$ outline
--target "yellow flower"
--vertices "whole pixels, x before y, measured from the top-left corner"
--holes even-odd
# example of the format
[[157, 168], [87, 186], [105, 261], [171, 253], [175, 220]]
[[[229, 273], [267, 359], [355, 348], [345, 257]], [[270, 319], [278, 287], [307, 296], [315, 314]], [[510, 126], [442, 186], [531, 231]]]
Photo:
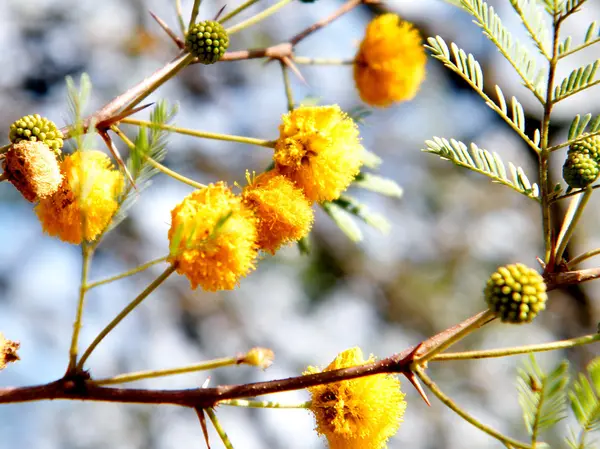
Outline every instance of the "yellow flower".
[[258, 247], [273, 254], [284, 244], [298, 240], [307, 235], [311, 228], [314, 217], [313, 211], [309, 202], [302, 191], [298, 188], [287, 178], [274, 169], [259, 176], [245, 188], [242, 195], [246, 204], [253, 210], [258, 220]]
[[4, 369], [8, 363], [16, 362], [20, 359], [17, 353], [21, 343], [12, 341], [5, 339], [4, 335], [0, 331], [0, 371]]
[[364, 150], [360, 143], [359, 133], [355, 122], [337, 106], [333, 106], [301, 107], [284, 115], [280, 127], [280, 135], [275, 147], [274, 160], [277, 169], [303, 190], [307, 198], [312, 201], [336, 200], [350, 184], [358, 173], [361, 165]]
[[61, 164], [61, 169], [64, 179], [62, 184], [55, 194], [47, 198], [41, 199], [35, 210], [45, 232], [62, 240], [70, 243], [79, 244], [83, 240], [92, 241], [102, 232], [106, 229], [118, 208], [117, 198], [123, 189], [124, 181], [123, 176], [120, 171], [114, 169], [109, 157], [104, 152], [88, 150], [78, 151], [66, 157]]
[[[317, 432], [327, 438], [330, 449], [385, 449], [388, 438], [397, 432], [406, 408], [405, 395], [401, 392], [399, 380], [392, 375], [379, 374], [330, 384], [309, 387], [312, 399], [310, 409], [315, 416]], [[328, 371], [366, 364], [375, 361], [372, 356], [365, 362], [362, 352], [359, 348], [351, 348], [339, 354], [324, 371]], [[304, 374], [313, 374], [321, 371], [314, 367], [309, 367]]]
[[18, 143], [12, 145], [6, 154], [4, 165], [4, 173], [9, 181], [16, 187], [27, 200], [31, 202], [51, 196], [57, 191], [61, 184], [63, 179], [55, 153], [45, 143], [23, 140]]
[[239, 279], [254, 268], [254, 260], [257, 254], [256, 238], [257, 240], [256, 219], [251, 211], [244, 206], [241, 198], [234, 195], [224, 183], [220, 182], [193, 192], [171, 211], [171, 226], [168, 234], [171, 254], [170, 261], [177, 264], [177, 273], [187, 276], [194, 290], [199, 285], [207, 291], [230, 290], [237, 286]]
[[376, 18], [367, 25], [366, 33], [355, 58], [354, 73], [355, 82], [361, 98], [366, 103], [373, 106], [386, 107], [395, 102], [405, 101], [414, 98], [425, 76], [426, 56], [419, 33], [409, 22], [402, 21], [396, 14], [388, 13]]

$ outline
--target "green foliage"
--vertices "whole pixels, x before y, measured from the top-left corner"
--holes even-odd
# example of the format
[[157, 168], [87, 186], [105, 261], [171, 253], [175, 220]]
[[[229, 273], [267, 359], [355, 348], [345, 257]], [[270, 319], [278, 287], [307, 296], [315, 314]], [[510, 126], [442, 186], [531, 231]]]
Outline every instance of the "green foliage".
[[553, 97], [553, 102], [558, 102], [572, 95], [582, 91], [590, 87], [600, 83], [600, 80], [594, 80], [595, 76], [600, 65], [600, 59], [599, 59], [593, 63], [592, 63], [574, 70], [561, 83], [555, 87]]
[[600, 429], [600, 357], [596, 357], [588, 366], [587, 371], [589, 378], [581, 372], [568, 395], [571, 402], [571, 408], [580, 427], [579, 436], [572, 431], [570, 436], [567, 438], [567, 442], [572, 449], [583, 449], [593, 447], [593, 442], [587, 442], [586, 440], [589, 433]]
[[470, 151], [464, 143], [453, 139], [449, 141], [444, 138], [434, 137], [433, 140], [426, 140], [427, 148], [422, 151], [436, 154], [442, 158], [450, 161], [456, 165], [467, 168], [478, 173], [484, 174], [490, 178], [495, 182], [505, 185], [531, 198], [539, 200], [539, 189], [536, 183], [531, 183], [521, 167], [516, 166], [509, 161], [508, 166], [510, 177], [507, 173], [504, 163], [497, 153], [491, 153], [471, 143]]
[[543, 12], [538, 6], [536, 0], [510, 0], [511, 4], [521, 19], [528, 32], [541, 54], [548, 58], [549, 58], [551, 45], [550, 40], [550, 30], [545, 20]]
[[585, 134], [595, 134], [600, 132], [600, 114], [598, 115], [592, 120], [592, 115], [593, 114], [589, 113], [582, 117], [578, 114], [573, 120], [570, 127], [568, 137], [569, 142], [576, 139]]
[[486, 2], [482, 0], [461, 0], [464, 7], [476, 20], [475, 21], [482, 29], [484, 33], [510, 63], [521, 78], [523, 83], [529, 90], [533, 92], [540, 101], [543, 101], [543, 88], [546, 78], [546, 74], [545, 70], [536, 68], [536, 62], [526, 47], [517, 39], [512, 35], [504, 25], [492, 6], [488, 6]]
[[402, 189], [394, 180], [369, 173], [361, 172], [355, 179], [352, 185], [358, 187], [365, 189], [388, 196], [399, 198], [404, 194]]
[[[66, 83], [69, 115], [71, 119], [72, 127], [70, 131], [70, 135], [75, 138], [77, 149], [84, 149], [91, 146], [91, 141], [85, 138], [86, 130], [86, 126], [83, 115], [85, 106], [88, 102], [91, 93], [92, 85], [90, 78], [86, 73], [82, 73], [78, 87], [71, 76], [66, 76]], [[93, 124], [87, 124], [90, 134], [93, 134], [94, 127]]]
[[517, 386], [519, 401], [522, 410], [526, 428], [533, 442], [537, 441], [540, 431], [550, 428], [566, 416], [566, 388], [569, 382], [568, 369], [568, 363], [564, 360], [548, 375], [540, 368], [532, 353], [530, 358], [523, 367], [518, 369]]

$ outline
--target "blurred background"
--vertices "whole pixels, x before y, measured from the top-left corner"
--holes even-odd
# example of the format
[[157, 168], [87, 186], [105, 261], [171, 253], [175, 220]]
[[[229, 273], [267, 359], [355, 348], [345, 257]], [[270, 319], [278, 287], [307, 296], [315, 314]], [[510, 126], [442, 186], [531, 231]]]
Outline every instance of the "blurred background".
[[[257, 269], [233, 292], [213, 294], [190, 290], [187, 280], [175, 275], [104, 340], [86, 365], [96, 378], [132, 371], [172, 367], [239, 353], [258, 345], [274, 349], [276, 363], [265, 372], [245, 366], [142, 382], [135, 386], [154, 388], [199, 387], [210, 375], [211, 385], [257, 381], [297, 375], [308, 365], [326, 366], [340, 351], [356, 345], [380, 358], [391, 355], [485, 308], [481, 291], [488, 276], [498, 265], [520, 261], [534, 267], [542, 254], [541, 215], [536, 202], [420, 150], [432, 135], [472, 142], [524, 167], [532, 182], [536, 179], [535, 159], [523, 142], [457, 77], [430, 58], [426, 81], [414, 101], [372, 113], [361, 127], [364, 146], [384, 159], [380, 173], [397, 181], [405, 191], [401, 201], [358, 190], [352, 193], [391, 221], [393, 230], [386, 236], [364, 226], [365, 241], [355, 245], [319, 210], [311, 237], [312, 253], [303, 257], [294, 246], [262, 259]], [[0, 0], [0, 145], [8, 142], [8, 125], [25, 114], [40, 113], [62, 126], [69, 123], [64, 78], [88, 72], [94, 85], [90, 113], [174, 57], [175, 48], [147, 12], [151, 10], [177, 29], [173, 3], [159, 0]], [[0, 386], [37, 384], [54, 380], [65, 372], [80, 275], [80, 249], [44, 235], [30, 205], [6, 182], [0, 185], [0, 329], [8, 339], [21, 341], [21, 361], [0, 373]], [[160, 449], [204, 446], [197, 418], [190, 410], [164, 406], [56, 402], [0, 406], [0, 448]], [[286, 104], [279, 66], [256, 60], [190, 67], [151, 97], [180, 105], [174, 123], [185, 128], [273, 139]], [[439, 0], [391, 0], [383, 6], [359, 8], [302, 42], [295, 53], [302, 56], [352, 58], [369, 19], [387, 9], [417, 24], [424, 37], [439, 35], [475, 55], [484, 69], [488, 93], [499, 83], [507, 98], [516, 95], [525, 108], [531, 131], [538, 126], [539, 105], [466, 13]], [[105, 239], [93, 262], [91, 280], [98, 280], [167, 254], [170, 211], [191, 189], [160, 174], [131, 210], [129, 217]], [[431, 375], [451, 397], [482, 421], [517, 438], [526, 438], [515, 389], [516, 368], [525, 357], [430, 364]], [[551, 293], [549, 308], [532, 326], [516, 327], [495, 323], [460, 344], [460, 348], [478, 349], [547, 342], [594, 332], [598, 318], [598, 282]], [[166, 165], [204, 184], [219, 180], [243, 183], [245, 170], [263, 171], [272, 158], [269, 149], [172, 135], [169, 139]], [[236, 449], [326, 447], [312, 430], [313, 418], [304, 410], [250, 410], [221, 407], [217, 412]], [[498, 442], [470, 426], [432, 397], [433, 407], [427, 408], [407, 381], [402, 383], [408, 402], [404, 425], [388, 444], [390, 448], [438, 449], [501, 447]], [[292, 3], [264, 22], [231, 38], [231, 51], [277, 44], [340, 7], [341, 1], [323, 0], [314, 4]], [[80, 344], [87, 345], [112, 317], [165, 268], [157, 266], [137, 276], [90, 291]], [[308, 85], [292, 80], [297, 102], [309, 95], [347, 110], [361, 105], [349, 67], [301, 66]], [[562, 102], [554, 113], [551, 141], [563, 141], [574, 114], [600, 113], [600, 88]], [[572, 255], [600, 246], [598, 197], [593, 199], [570, 251]], [[571, 359], [573, 371], [581, 369], [599, 351], [596, 345], [537, 357], [543, 367], [552, 368], [562, 356]], [[563, 27], [579, 43], [590, 21], [600, 18], [600, 2], [592, 0]], [[598, 58], [598, 46], [564, 59], [557, 78]], [[526, 42], [527, 38], [507, 0], [490, 0], [509, 28]], [[200, 18], [213, 18], [224, 2], [203, 1]], [[264, 399], [299, 401], [309, 398], [304, 391]], [[559, 182], [564, 150], [553, 159], [555, 182]], [[275, 3], [261, 1], [239, 19]], [[552, 433], [546, 437], [553, 447], [565, 447]], [[187, 14], [194, 2], [182, 1]], [[213, 447], [222, 447], [213, 433]]]

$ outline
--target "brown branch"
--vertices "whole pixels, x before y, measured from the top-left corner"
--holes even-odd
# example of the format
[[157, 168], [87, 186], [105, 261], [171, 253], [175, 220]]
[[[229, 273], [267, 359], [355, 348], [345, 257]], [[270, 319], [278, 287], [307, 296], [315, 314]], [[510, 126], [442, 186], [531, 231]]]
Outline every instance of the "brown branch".
[[294, 46], [314, 32], [321, 29], [343, 15], [349, 12], [363, 2], [368, 3], [368, 1], [360, 0], [349, 0], [336, 11], [328, 17], [310, 26], [290, 39], [289, 42]]
[[587, 269], [554, 273], [548, 273], [545, 275], [546, 279], [547, 289], [552, 290], [562, 286], [576, 284], [600, 278], [600, 268], [590, 268], [592, 269]]

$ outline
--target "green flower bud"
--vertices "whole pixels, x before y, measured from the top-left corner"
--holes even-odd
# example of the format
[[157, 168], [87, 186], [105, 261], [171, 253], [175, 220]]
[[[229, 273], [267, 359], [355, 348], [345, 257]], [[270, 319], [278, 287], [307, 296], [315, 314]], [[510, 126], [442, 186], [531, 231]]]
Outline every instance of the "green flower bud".
[[600, 172], [598, 164], [589, 153], [573, 151], [570, 150], [563, 166], [563, 178], [568, 185], [573, 188], [584, 188], [596, 180]]
[[41, 142], [45, 144], [56, 153], [60, 155], [60, 150], [63, 145], [63, 134], [52, 121], [37, 114], [33, 114], [22, 117], [10, 125], [9, 134], [9, 139], [13, 144], [25, 141]]
[[600, 164], [600, 134], [595, 136], [587, 137], [584, 139], [571, 145], [569, 149], [569, 153], [581, 153], [589, 155], [594, 161]]
[[485, 298], [491, 311], [497, 314], [502, 321], [519, 324], [531, 322], [539, 312], [545, 309], [545, 304], [547, 299], [546, 286], [543, 278], [537, 271], [519, 263], [500, 267], [488, 280], [484, 292]]
[[212, 64], [218, 61], [224, 54], [229, 44], [229, 38], [226, 31], [221, 24], [215, 21], [202, 21], [190, 27], [185, 40], [186, 49], [192, 54], [197, 57], [200, 63], [205, 64]]

